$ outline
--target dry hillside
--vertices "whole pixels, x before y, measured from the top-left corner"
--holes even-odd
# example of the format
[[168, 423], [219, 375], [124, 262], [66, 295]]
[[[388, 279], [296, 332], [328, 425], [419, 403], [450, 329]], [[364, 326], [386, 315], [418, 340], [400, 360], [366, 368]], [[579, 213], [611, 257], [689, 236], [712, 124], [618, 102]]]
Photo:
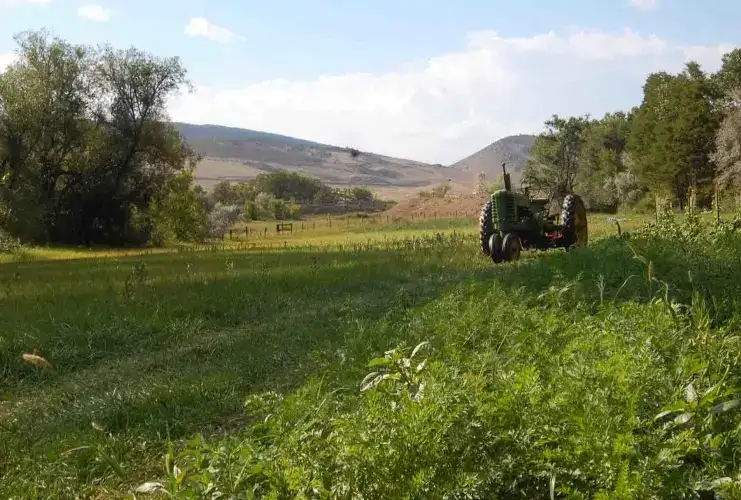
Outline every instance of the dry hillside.
[[469, 176], [484, 170], [489, 181], [493, 181], [501, 176], [501, 165], [504, 161], [507, 165], [507, 171], [511, 174], [511, 178], [514, 184], [519, 183], [523, 167], [529, 158], [529, 151], [535, 141], [535, 136], [526, 134], [506, 137], [495, 142], [473, 154], [453, 164], [450, 168], [466, 172]]
[[456, 217], [466, 217], [477, 218], [483, 205], [486, 200], [486, 196], [479, 196], [471, 194], [454, 194], [439, 198], [428, 198], [416, 197], [403, 200], [388, 211], [388, 214], [395, 217], [407, 218], [412, 217], [435, 217], [439, 218]]
[[354, 152], [348, 149], [277, 135], [243, 129], [206, 125], [177, 124], [186, 139], [197, 152], [205, 157], [196, 169], [196, 180], [207, 188], [221, 180], [239, 181], [253, 178], [261, 173], [279, 170], [299, 171], [315, 176], [327, 184], [338, 186], [364, 186], [387, 192], [415, 193], [424, 187], [448, 181], [458, 184], [472, 185], [472, 175], [461, 170], [364, 152]]
[[[467, 177], [472, 179], [481, 171], [485, 171], [489, 183], [497, 180], [501, 174], [501, 165], [504, 161], [507, 165], [507, 171], [510, 173], [514, 189], [519, 189], [522, 169], [530, 157], [529, 152], [536, 137], [532, 135], [517, 135], [503, 138], [450, 166], [450, 169], [465, 173]], [[473, 194], [472, 184], [466, 185], [465, 189], [454, 189], [446, 196], [442, 198], [435, 198], [415, 196], [402, 200], [388, 212], [392, 215], [402, 217], [416, 217], [420, 216], [435, 217], [449, 217], [456, 216], [477, 217], [487, 197]], [[546, 193], [532, 193], [536, 196], [546, 196]]]
[[528, 159], [534, 136], [520, 135], [503, 138], [448, 167], [364, 152], [271, 133], [223, 126], [176, 123], [177, 127], [194, 149], [204, 157], [196, 171], [196, 181], [207, 188], [222, 180], [240, 181], [253, 178], [262, 173], [280, 170], [299, 171], [316, 177], [331, 186], [366, 186], [384, 198], [401, 199], [414, 197], [422, 190], [443, 182], [449, 182], [455, 195], [470, 195], [474, 188], [476, 175], [483, 170], [491, 182], [499, 178], [501, 162], [506, 162], [514, 183], [519, 183], [522, 167]]

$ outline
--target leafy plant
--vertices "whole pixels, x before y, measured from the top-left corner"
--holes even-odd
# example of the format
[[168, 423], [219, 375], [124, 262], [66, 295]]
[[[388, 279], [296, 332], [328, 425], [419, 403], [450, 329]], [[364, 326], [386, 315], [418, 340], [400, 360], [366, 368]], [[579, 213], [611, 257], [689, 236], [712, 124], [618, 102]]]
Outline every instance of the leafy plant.
[[415, 357], [428, 346], [429, 342], [424, 342], [417, 345], [411, 352], [410, 357], [405, 357], [402, 351], [396, 348], [386, 352], [384, 356], [371, 360], [368, 366], [377, 370], [366, 375], [361, 384], [361, 391], [366, 391], [373, 388], [380, 387], [386, 388], [396, 395], [402, 390], [406, 392], [411, 400], [415, 401], [422, 397], [424, 386], [423, 377], [427, 359], [417, 363]]

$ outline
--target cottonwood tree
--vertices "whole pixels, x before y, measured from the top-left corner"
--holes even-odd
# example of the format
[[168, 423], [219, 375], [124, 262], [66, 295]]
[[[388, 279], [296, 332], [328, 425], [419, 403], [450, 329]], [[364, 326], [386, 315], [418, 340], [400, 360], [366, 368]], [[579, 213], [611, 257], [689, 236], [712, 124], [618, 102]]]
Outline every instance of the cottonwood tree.
[[[618, 207], [621, 201], [616, 183], [619, 179], [619, 175], [627, 171], [624, 161], [626, 148], [629, 132], [629, 114], [623, 112], [607, 113], [601, 120], [594, 120], [583, 130], [583, 144], [581, 149], [576, 177], [576, 188], [578, 192], [582, 193], [591, 209], [599, 209], [614, 212]], [[626, 180], [624, 175], [619, 181]]]
[[[627, 145], [635, 160], [635, 174], [641, 184], [659, 196], [676, 198], [682, 207], [690, 185], [708, 186], [714, 174], [710, 157], [719, 120], [711, 102], [706, 79], [696, 73], [697, 66], [693, 64], [683, 73], [672, 75], [665, 72], [653, 73], [646, 80], [642, 104], [632, 112], [630, 135]], [[704, 198], [709, 198], [710, 192], [705, 188]]]
[[241, 201], [244, 202], [244, 200], [240, 200], [240, 194], [236, 185], [228, 181], [220, 181], [213, 186], [210, 197], [214, 203], [220, 203], [223, 205], [230, 205], [237, 204]]
[[[189, 83], [179, 58], [157, 58], [136, 49], [116, 50], [108, 46], [94, 47], [71, 44], [44, 31], [32, 31], [17, 35], [18, 59], [0, 78], [0, 185], [1, 223], [10, 232], [30, 241], [121, 244], [146, 242], [158, 221], [168, 220], [162, 211], [175, 192], [194, 203], [200, 203], [197, 196], [191, 197], [192, 173], [197, 157], [169, 121], [165, 109], [167, 99]], [[195, 206], [178, 213], [195, 215], [200, 210]]]
[[[728, 109], [716, 135], [715, 141], [716, 149], [712, 156], [717, 168], [717, 181], [724, 186], [741, 187], [741, 106], [737, 105]], [[741, 87], [729, 93], [728, 101], [741, 103]]]
[[741, 49], [737, 48], [722, 56], [722, 61], [721, 68], [709, 78], [717, 93], [721, 98], [722, 103], [741, 104], [736, 100], [739, 96], [734, 92], [738, 89], [741, 89]]
[[208, 215], [209, 231], [211, 236], [223, 238], [226, 232], [238, 221], [241, 214], [241, 210], [240, 207], [233, 205], [224, 205], [217, 203]]
[[573, 191], [574, 184], [578, 171], [582, 150], [585, 140], [585, 132], [591, 124], [588, 116], [563, 118], [554, 114], [551, 119], [545, 122], [546, 130], [537, 137], [530, 151], [530, 159], [523, 168], [523, 181], [536, 190], [548, 192], [551, 198], [560, 201], [567, 194]]
[[3, 225], [12, 233], [34, 240], [51, 240], [56, 218], [64, 210], [63, 203], [64, 193], [80, 174], [79, 164], [91, 126], [87, 112], [94, 98], [90, 69], [92, 54], [88, 48], [72, 45], [58, 39], [51, 39], [46, 32], [29, 32], [16, 36], [20, 60], [10, 66], [0, 77], [0, 172], [2, 180], [0, 184], [0, 197], [3, 207]]

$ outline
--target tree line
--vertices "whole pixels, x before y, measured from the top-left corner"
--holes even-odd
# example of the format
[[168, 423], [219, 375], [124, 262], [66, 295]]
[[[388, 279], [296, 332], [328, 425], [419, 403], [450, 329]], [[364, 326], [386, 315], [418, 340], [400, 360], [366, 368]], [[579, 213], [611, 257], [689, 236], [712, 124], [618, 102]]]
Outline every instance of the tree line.
[[295, 220], [306, 214], [331, 213], [339, 213], [357, 211], [379, 211], [388, 208], [388, 203], [377, 199], [369, 189], [360, 187], [335, 188], [324, 183], [320, 180], [302, 173], [282, 170], [276, 172], [262, 173], [252, 179], [236, 183], [228, 181], [221, 181], [215, 184], [210, 193], [206, 193], [204, 189], [197, 188], [201, 199], [209, 214], [209, 233], [213, 236], [223, 236], [228, 229], [240, 220], [248, 221], [272, 219], [279, 220]]
[[[325, 184], [320, 180], [302, 173], [281, 170], [276, 172], [262, 173], [252, 179], [236, 183], [224, 181], [215, 184], [209, 197], [210, 202], [243, 207], [248, 218], [255, 219], [266, 217], [287, 218], [293, 215], [289, 207], [294, 206], [294, 212], [327, 205], [364, 204], [371, 210], [377, 204], [382, 205], [369, 189], [361, 187], [335, 188]], [[263, 210], [259, 214], [254, 211]], [[267, 209], [268, 205], [273, 209]]]
[[712, 206], [716, 182], [725, 198], [736, 197], [741, 175], [741, 49], [735, 49], [723, 55], [720, 69], [714, 73], [705, 72], [698, 63], [693, 61], [686, 63], [682, 71], [674, 74], [663, 71], [648, 74], [644, 85], [642, 102], [628, 111], [614, 111], [596, 120], [588, 115], [567, 117], [555, 115], [545, 123], [545, 131], [538, 135], [530, 152], [531, 157], [523, 169], [523, 182], [555, 199], [562, 199], [568, 192], [576, 192], [582, 195], [591, 210], [614, 212], [620, 210], [654, 210], [657, 203], [670, 202], [681, 209], [686, 205], [691, 189], [695, 192], [697, 203], [703, 207]]

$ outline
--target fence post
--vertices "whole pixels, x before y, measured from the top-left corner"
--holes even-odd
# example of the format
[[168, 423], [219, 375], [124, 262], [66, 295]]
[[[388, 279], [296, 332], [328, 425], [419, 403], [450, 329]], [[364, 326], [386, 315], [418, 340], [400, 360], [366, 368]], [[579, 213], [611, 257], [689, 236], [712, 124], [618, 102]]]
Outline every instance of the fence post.
[[233, 238], [233, 231], [231, 228], [229, 231], [229, 237], [231, 241]]
[[719, 195], [719, 186], [717, 181], [715, 182], [714, 191], [716, 215], [716, 223], [720, 223], [720, 216]]

